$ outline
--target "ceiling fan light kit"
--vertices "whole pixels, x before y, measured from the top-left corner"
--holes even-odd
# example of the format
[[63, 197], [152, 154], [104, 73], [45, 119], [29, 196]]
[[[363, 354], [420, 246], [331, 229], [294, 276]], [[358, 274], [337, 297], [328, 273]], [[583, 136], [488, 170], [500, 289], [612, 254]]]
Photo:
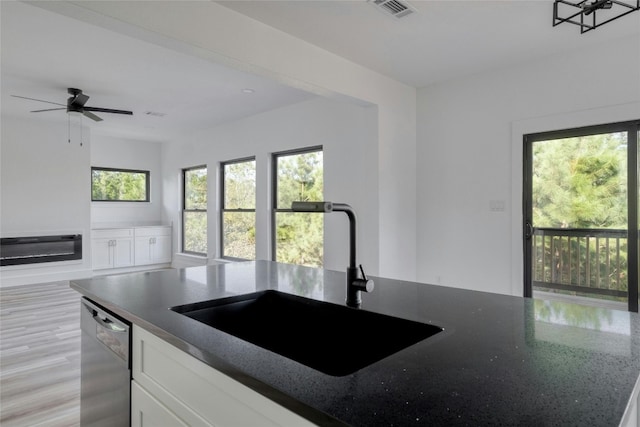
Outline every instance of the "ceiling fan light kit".
[[640, 0], [584, 0], [580, 1], [560, 0], [554, 0], [553, 15], [553, 27], [566, 22], [579, 26], [581, 33], [585, 33], [640, 9]]
[[72, 140], [77, 140], [80, 146], [84, 146], [83, 139], [82, 114], [78, 112], [74, 111], [69, 111], [67, 115], [68, 117], [68, 143], [71, 144]]

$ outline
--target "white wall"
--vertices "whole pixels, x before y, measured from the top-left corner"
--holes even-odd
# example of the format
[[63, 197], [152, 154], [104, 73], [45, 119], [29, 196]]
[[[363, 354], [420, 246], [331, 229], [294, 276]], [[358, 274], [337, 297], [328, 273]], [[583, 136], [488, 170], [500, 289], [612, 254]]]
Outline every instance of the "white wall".
[[[379, 251], [377, 205], [377, 192], [376, 108], [364, 107], [322, 98], [316, 99], [267, 112], [211, 129], [184, 135], [179, 144], [165, 144], [163, 156], [165, 216], [178, 225], [181, 202], [181, 172], [183, 168], [204, 164], [208, 167], [208, 184], [210, 197], [208, 202], [208, 244], [211, 258], [219, 255], [218, 240], [219, 202], [217, 197], [219, 162], [254, 156], [257, 161], [257, 259], [271, 259], [268, 237], [270, 223], [270, 189], [270, 153], [321, 145], [324, 153], [324, 192], [326, 200], [351, 204], [358, 214], [358, 259], [373, 275], [378, 273]], [[348, 263], [348, 220], [345, 214], [336, 213], [325, 216], [325, 268], [344, 270]], [[174, 227], [175, 248], [179, 251], [180, 227]]]
[[[497, 70], [420, 89], [418, 93], [418, 113], [417, 236], [418, 280], [452, 286], [507, 294], [522, 295], [522, 241], [521, 232], [522, 210], [522, 134], [640, 118], [640, 38], [634, 37], [603, 45], [591, 45], [586, 49], [509, 69]], [[493, 200], [505, 202], [505, 212], [490, 212], [490, 204]]]
[[94, 134], [92, 138], [91, 155], [91, 166], [143, 170], [150, 171], [150, 202], [91, 202], [91, 224], [108, 223], [136, 223], [161, 222], [162, 216], [162, 197], [161, 144], [157, 143], [110, 137]]
[[377, 168], [379, 172], [377, 187], [377, 210], [372, 209], [368, 214], [378, 216], [378, 273], [383, 276], [411, 280], [416, 277], [416, 89], [403, 84], [301, 40], [212, 2], [82, 2], [82, 6], [60, 2], [43, 2], [38, 5], [106, 28], [177, 50], [275, 79], [289, 85], [327, 96], [366, 102], [377, 106], [377, 129], [371, 134], [377, 136]]
[[85, 139], [83, 147], [76, 143], [68, 143], [68, 128], [66, 124], [54, 124], [37, 120], [24, 120], [2, 116], [2, 127], [0, 143], [1, 168], [0, 215], [0, 234], [4, 237], [82, 233], [83, 237], [83, 262], [71, 262], [2, 267], [0, 286], [9, 286], [53, 280], [60, 278], [86, 277], [91, 275], [90, 253], [89, 249], [90, 183], [89, 159], [91, 146], [89, 129], [84, 130]]

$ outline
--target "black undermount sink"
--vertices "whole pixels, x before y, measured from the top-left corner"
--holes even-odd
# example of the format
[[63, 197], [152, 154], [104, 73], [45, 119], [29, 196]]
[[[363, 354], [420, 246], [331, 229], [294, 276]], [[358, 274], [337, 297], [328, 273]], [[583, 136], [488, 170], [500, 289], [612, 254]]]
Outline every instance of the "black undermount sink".
[[262, 292], [172, 307], [171, 310], [189, 317], [329, 375], [342, 376], [352, 373], [442, 331], [440, 327], [296, 296], [272, 290]]

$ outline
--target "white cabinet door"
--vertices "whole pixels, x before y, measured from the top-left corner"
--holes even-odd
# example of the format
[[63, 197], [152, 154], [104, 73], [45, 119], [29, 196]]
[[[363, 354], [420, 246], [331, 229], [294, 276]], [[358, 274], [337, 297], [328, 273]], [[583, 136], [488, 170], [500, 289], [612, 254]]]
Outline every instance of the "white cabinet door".
[[109, 268], [113, 267], [111, 246], [113, 239], [108, 239], [101, 238], [97, 239], [91, 239], [92, 264], [92, 268], [95, 270]]
[[121, 268], [146, 265], [171, 263], [172, 257], [171, 227], [146, 227], [123, 229], [98, 229], [92, 230], [92, 266], [94, 270], [113, 268]]
[[171, 227], [141, 227], [135, 229], [135, 265], [144, 265], [170, 263], [172, 258]]
[[114, 254], [114, 267], [125, 267], [134, 265], [134, 250], [133, 245], [134, 243], [133, 238], [120, 238], [115, 240], [115, 245], [113, 246]]
[[92, 254], [92, 268], [96, 270], [110, 268], [133, 266], [133, 228], [124, 229], [96, 229], [92, 230], [91, 248]]
[[179, 418], [164, 405], [148, 393], [148, 392], [138, 385], [136, 381], [131, 381], [131, 427], [185, 426], [189, 426]]
[[155, 263], [170, 263], [172, 260], [172, 239], [170, 235], [160, 235], [155, 237], [153, 252], [153, 259]]
[[145, 265], [154, 263], [153, 258], [153, 237], [145, 236], [140, 237], [135, 237], [135, 265]]
[[311, 427], [312, 423], [244, 385], [238, 382], [136, 325], [133, 325], [132, 363], [132, 374], [135, 382], [182, 420], [191, 426], [250, 426], [271, 427], [284, 426]]

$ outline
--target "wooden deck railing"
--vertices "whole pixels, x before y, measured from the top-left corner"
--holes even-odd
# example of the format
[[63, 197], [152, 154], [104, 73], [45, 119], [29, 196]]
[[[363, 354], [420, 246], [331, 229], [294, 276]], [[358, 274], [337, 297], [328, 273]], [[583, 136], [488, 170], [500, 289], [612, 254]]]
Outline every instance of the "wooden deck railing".
[[537, 288], [556, 289], [589, 294], [606, 295], [616, 297], [626, 297], [628, 292], [627, 261], [628, 246], [627, 230], [550, 228], [535, 228], [532, 239], [533, 287]]

